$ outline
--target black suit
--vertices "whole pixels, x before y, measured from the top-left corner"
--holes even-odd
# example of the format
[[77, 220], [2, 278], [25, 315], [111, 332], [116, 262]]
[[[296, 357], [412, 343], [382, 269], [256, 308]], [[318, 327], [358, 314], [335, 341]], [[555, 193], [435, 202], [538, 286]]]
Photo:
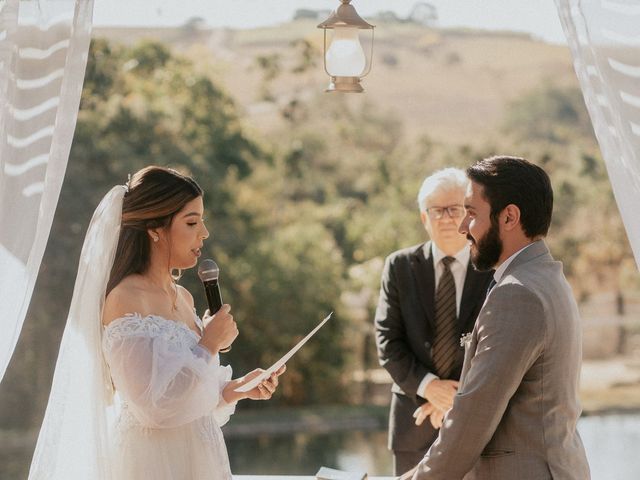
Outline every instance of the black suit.
[[[380, 295], [375, 317], [376, 341], [380, 363], [389, 373], [393, 380], [389, 433], [389, 447], [396, 455], [396, 459], [405, 458], [413, 465], [397, 465], [397, 473], [415, 466], [438, 436], [438, 431], [433, 428], [428, 420], [418, 427], [412, 415], [416, 408], [426, 401], [416, 393], [420, 384], [427, 373], [436, 374], [431, 356], [432, 343], [435, 335], [435, 270], [431, 253], [431, 242], [393, 252], [386, 260], [382, 276]], [[476, 318], [483, 304], [487, 289], [493, 272], [476, 272], [470, 263], [467, 268], [458, 318], [460, 335], [472, 331]], [[450, 379], [458, 380], [462, 369], [464, 350], [461, 346]]]

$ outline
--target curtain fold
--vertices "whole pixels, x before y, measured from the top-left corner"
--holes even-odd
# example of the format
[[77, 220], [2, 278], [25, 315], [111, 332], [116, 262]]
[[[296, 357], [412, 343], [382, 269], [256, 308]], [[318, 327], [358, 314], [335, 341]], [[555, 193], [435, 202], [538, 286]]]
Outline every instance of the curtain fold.
[[65, 172], [76, 122], [91, 33], [93, 0], [0, 0], [0, 332], [0, 381], [4, 375], [21, 330], [45, 249]]
[[573, 58], [574, 66], [607, 169], [614, 193], [637, 264], [640, 269], [640, 215], [637, 210], [640, 205], [640, 3], [636, 0], [555, 0], [561, 21]]

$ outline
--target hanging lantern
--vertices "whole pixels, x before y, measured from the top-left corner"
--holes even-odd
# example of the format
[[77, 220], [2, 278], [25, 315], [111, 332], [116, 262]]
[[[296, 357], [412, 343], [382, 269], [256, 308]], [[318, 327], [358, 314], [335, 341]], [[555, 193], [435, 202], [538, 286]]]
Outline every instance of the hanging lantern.
[[[364, 91], [359, 81], [370, 72], [373, 52], [373, 35], [374, 27], [359, 16], [354, 7], [350, 4], [351, 0], [340, 0], [341, 4], [328, 18], [317, 26], [324, 30], [324, 69], [331, 79], [327, 92], [344, 92], [359, 93]], [[368, 59], [360, 42], [360, 30], [370, 30], [371, 34], [370, 49]], [[333, 34], [329, 48], [327, 50], [327, 30], [333, 30]]]

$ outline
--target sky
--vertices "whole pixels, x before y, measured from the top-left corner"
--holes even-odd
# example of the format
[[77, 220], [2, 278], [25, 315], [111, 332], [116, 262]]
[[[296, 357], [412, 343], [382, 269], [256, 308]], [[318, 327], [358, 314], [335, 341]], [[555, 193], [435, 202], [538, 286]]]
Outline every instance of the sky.
[[[211, 27], [249, 28], [274, 25], [290, 20], [297, 8], [305, 8], [319, 10], [332, 10], [339, 5], [339, 0], [94, 0], [94, 25], [99, 26], [156, 26], [179, 25], [192, 17], [202, 17]], [[460, 26], [494, 30], [507, 30], [527, 32], [548, 42], [565, 43], [554, 0], [431, 0], [426, 2], [436, 7], [439, 16], [438, 25], [442, 27], [456, 27]], [[402, 17], [407, 16], [418, 0], [353, 0], [352, 3], [363, 17], [382, 11], [392, 11]]]

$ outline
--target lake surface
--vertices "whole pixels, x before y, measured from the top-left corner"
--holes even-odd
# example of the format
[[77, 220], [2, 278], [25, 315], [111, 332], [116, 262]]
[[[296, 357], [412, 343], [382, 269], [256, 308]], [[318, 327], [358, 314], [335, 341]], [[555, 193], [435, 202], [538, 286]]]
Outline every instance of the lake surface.
[[[367, 471], [371, 475], [390, 475], [392, 468], [391, 456], [386, 447], [386, 431], [347, 431], [327, 434], [315, 434], [301, 433], [282, 435], [227, 438], [227, 444], [233, 472], [237, 474], [289, 474], [312, 475], [322, 466], [351, 470]], [[579, 428], [588, 456], [593, 480], [640, 480], [640, 414], [584, 417], [579, 421]], [[0, 438], [0, 480], [20, 480], [26, 478], [33, 447], [14, 445]]]
[[[351, 431], [321, 435], [301, 434], [256, 438], [229, 438], [227, 442], [233, 472], [237, 474], [289, 474], [312, 475], [322, 466], [351, 470], [367, 471], [371, 475], [392, 475], [392, 461], [390, 452], [386, 448], [387, 434], [382, 431], [367, 432]], [[587, 454], [593, 480], [640, 480], [640, 414], [626, 414], [584, 417], [579, 420], [579, 429]]]

